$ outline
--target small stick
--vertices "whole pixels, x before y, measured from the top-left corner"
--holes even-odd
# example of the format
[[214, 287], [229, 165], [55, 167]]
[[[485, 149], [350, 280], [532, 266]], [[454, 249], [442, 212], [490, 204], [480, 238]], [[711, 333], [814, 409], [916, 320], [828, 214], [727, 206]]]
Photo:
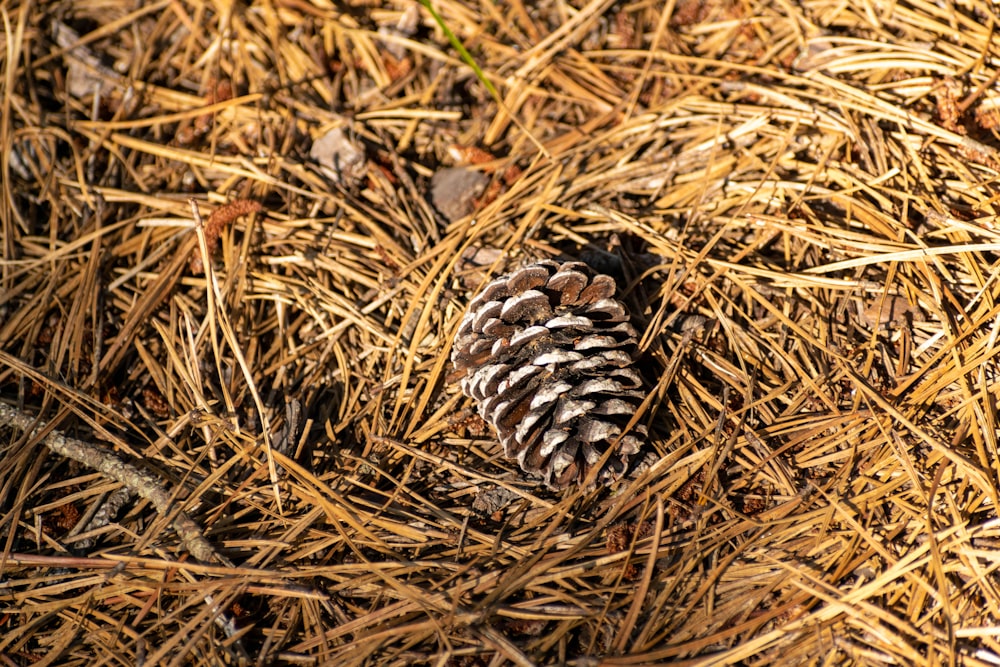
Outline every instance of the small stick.
[[[172, 496], [152, 473], [142, 470], [122, 460], [110, 450], [100, 445], [68, 437], [57, 431], [51, 431], [41, 440], [52, 452], [77, 461], [120, 483], [140, 496], [149, 500], [160, 515], [169, 516], [172, 510]], [[177, 511], [172, 524], [180, 537], [184, 548], [200, 562], [209, 563], [213, 559], [232, 567], [232, 563], [216, 551], [203, 534], [198, 524], [183, 511]], [[18, 410], [0, 402], [0, 424], [6, 424], [37, 437], [45, 425]], [[237, 637], [238, 632], [236, 626], [226, 613], [218, 607], [211, 595], [206, 594], [203, 598], [215, 615], [215, 623], [220, 626], [229, 638]], [[239, 664], [246, 664], [250, 659], [238, 638], [233, 645], [239, 656]]]
[[[150, 502], [161, 515], [168, 516], [174, 511], [174, 498], [154, 475], [123, 461], [111, 451], [101, 446], [65, 436], [57, 431], [53, 431], [44, 437], [43, 444], [55, 453], [77, 461], [122, 484]], [[226, 559], [216, 552], [195, 521], [182, 511], [177, 511], [172, 524], [180, 537], [184, 548], [199, 561], [207, 563], [213, 560], [228, 564]], [[37, 436], [44, 426], [19, 410], [0, 403], [0, 423], [7, 424], [22, 431], [30, 431], [32, 436]]]

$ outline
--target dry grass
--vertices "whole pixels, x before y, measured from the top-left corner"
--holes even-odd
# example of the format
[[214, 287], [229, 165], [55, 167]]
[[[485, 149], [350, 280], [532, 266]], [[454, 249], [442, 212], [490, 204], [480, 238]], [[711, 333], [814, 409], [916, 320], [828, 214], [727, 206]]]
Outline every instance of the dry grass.
[[[413, 2], [136, 3], [0, 1], [4, 24], [0, 110], [0, 393], [4, 402], [49, 425], [34, 432], [0, 425], [0, 664], [436, 664], [816, 664], [995, 665], [1000, 659], [998, 376], [1000, 141], [996, 7], [988, 2], [680, 1], [668, 3], [435, 3], [435, 7], [502, 93], [500, 109], [427, 13]], [[602, 261], [618, 274], [642, 336], [654, 467], [610, 490], [553, 494], [514, 470], [449, 379], [450, 339], [477, 284], [527, 258], [560, 254]], [[483, 169], [493, 181], [471, 217], [445, 222], [429, 203], [430, 175], [454, 163], [450, 144], [489, 150]], [[154, 475], [173, 498], [166, 508], [122, 494], [121, 484], [45, 448], [53, 431], [98, 445]], [[336, 184], [309, 154], [313, 141], [339, 125], [368, 158]], [[186, 514], [219, 553], [207, 563], [193, 559], [175, 525]], [[479, 267], [460, 258], [469, 247], [501, 250]]]

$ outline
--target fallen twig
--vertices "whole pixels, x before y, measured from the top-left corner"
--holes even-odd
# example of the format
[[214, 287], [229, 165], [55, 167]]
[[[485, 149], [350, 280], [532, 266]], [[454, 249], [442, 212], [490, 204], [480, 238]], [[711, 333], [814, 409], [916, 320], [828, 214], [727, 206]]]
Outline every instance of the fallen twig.
[[[173, 515], [173, 526], [179, 535], [185, 549], [199, 561], [208, 562], [215, 560], [228, 564], [227, 560], [219, 554], [204, 536], [197, 523], [184, 512], [175, 510], [173, 494], [169, 493], [155, 476], [122, 460], [112, 452], [99, 445], [68, 437], [55, 430], [44, 437], [42, 442], [53, 452], [77, 461], [122, 484], [150, 502], [159, 513], [165, 516]], [[24, 431], [30, 431], [33, 436], [39, 433], [45, 425], [14, 408], [0, 402], [0, 422]]]

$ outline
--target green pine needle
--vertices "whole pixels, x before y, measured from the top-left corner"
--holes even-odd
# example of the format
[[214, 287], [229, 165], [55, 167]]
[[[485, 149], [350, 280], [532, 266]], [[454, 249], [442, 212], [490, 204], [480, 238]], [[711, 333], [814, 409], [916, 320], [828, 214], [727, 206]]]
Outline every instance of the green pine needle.
[[430, 0], [418, 0], [430, 13], [433, 18], [443, 31], [450, 42], [465, 63], [470, 66], [479, 80], [486, 88], [497, 102], [502, 105], [503, 103], [497, 90], [455, 34], [451, 31], [442, 18], [431, 5]]

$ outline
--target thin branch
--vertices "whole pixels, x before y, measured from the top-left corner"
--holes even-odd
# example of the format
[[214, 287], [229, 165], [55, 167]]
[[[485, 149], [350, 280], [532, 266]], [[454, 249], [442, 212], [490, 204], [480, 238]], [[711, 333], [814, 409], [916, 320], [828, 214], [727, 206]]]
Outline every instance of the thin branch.
[[[41, 441], [53, 452], [79, 462], [122, 484], [150, 502], [161, 515], [168, 516], [173, 515], [173, 526], [180, 537], [184, 548], [198, 560], [206, 563], [215, 560], [228, 564], [227, 559], [220, 555], [204, 536], [198, 524], [184, 512], [176, 509], [174, 497], [154, 475], [122, 460], [112, 452], [100, 445], [68, 437], [56, 431], [52, 431]], [[23, 431], [30, 431], [32, 436], [38, 435], [45, 425], [14, 408], [0, 402], [0, 422]]]

